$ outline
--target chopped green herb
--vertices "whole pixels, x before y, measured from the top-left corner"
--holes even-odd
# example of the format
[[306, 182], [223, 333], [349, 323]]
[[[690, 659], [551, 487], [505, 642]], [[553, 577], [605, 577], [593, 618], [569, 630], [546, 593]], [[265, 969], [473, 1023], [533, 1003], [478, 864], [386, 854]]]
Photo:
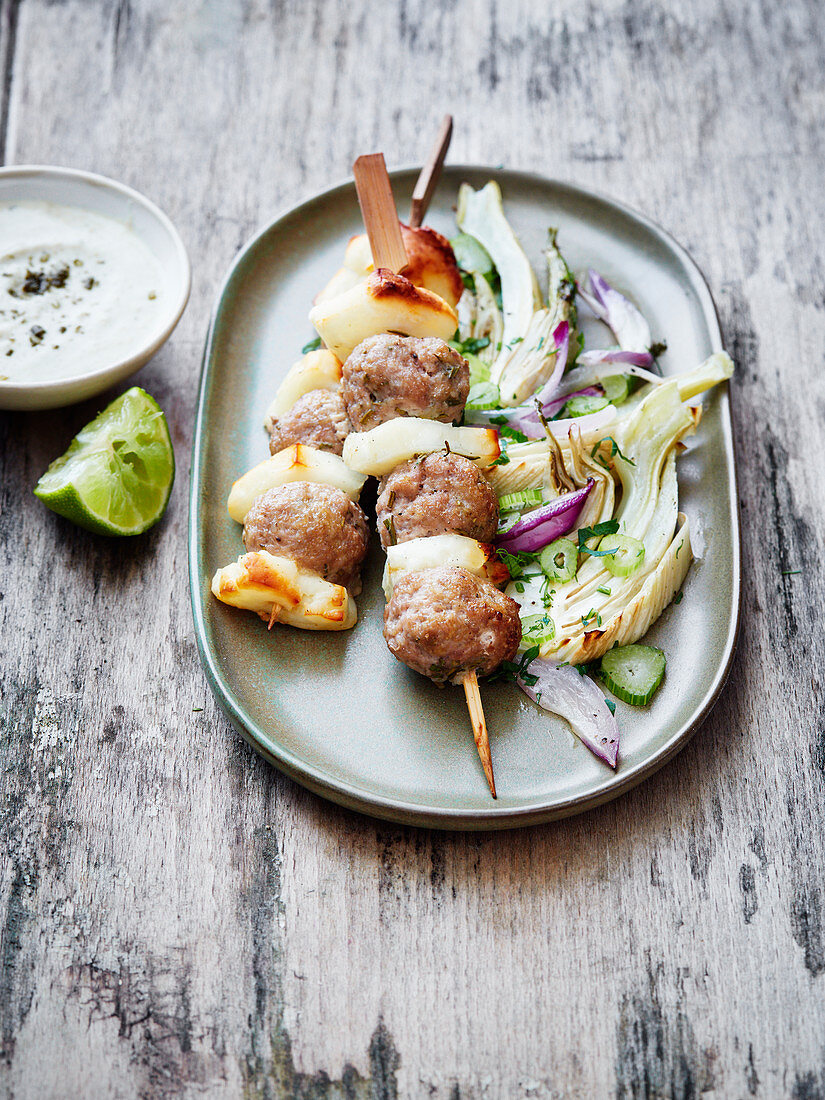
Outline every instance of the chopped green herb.
[[616, 704], [611, 700], [605, 697], [605, 702], [612, 715], [615, 715], [616, 708]]
[[552, 598], [557, 590], [549, 588], [550, 580], [549, 576], [544, 576], [541, 583], [541, 597], [543, 604], [546, 608], [550, 607], [552, 603]]
[[617, 456], [629, 464], [635, 466], [635, 460], [634, 460], [623, 454], [614, 438], [611, 436], [605, 437], [611, 444], [611, 457]]
[[392, 515], [383, 521], [383, 523], [388, 532], [390, 545], [397, 545], [397, 538], [394, 526], [394, 520]]
[[683, 592], [679, 591], [674, 598], [673, 602], [678, 605], [682, 601], [683, 597]]
[[509, 464], [510, 460], [506, 453], [506, 451], [502, 451], [498, 458], [493, 461], [492, 465], [504, 465]]
[[525, 442], [529, 439], [525, 434], [511, 427], [508, 423], [506, 417], [502, 416], [490, 417], [490, 423], [496, 425], [501, 436], [515, 442]]
[[652, 344], [649, 350], [654, 359], [658, 358], [661, 355], [667, 350], [667, 345], [666, 341], [657, 341]]
[[567, 369], [570, 369], [576, 362], [584, 347], [584, 335], [580, 330], [576, 335], [575, 340], [571, 341], [568, 356], [568, 364]]
[[509, 350], [515, 345], [519, 343], [523, 342], [523, 337], [514, 337], [505, 347]]
[[616, 519], [599, 523], [592, 527], [583, 527], [578, 530], [578, 551], [597, 557], [605, 557], [613, 553], [615, 548], [602, 551], [590, 549], [586, 544], [591, 538], [614, 534], [618, 532], [619, 524]]
[[205, 709], [202, 707], [193, 707], [192, 709], [193, 713], [196, 712], [201, 712]]
[[512, 579], [515, 580], [522, 576], [526, 566], [533, 564], [535, 560], [535, 556], [531, 554], [524, 552], [513, 554], [504, 549], [499, 548], [498, 553], [499, 558], [504, 563], [508, 570]]
[[304, 345], [301, 350], [302, 354], [306, 354], [312, 351], [320, 349], [322, 344], [321, 337], [319, 336], [312, 340], [311, 340]]
[[598, 592], [605, 595], [611, 595], [611, 590], [604, 586], [599, 586], [597, 589]]
[[781, 575], [784, 576], [797, 575], [802, 573], [802, 570], [785, 570], [787, 571], [782, 571]]
[[539, 654], [540, 648], [537, 644], [527, 649], [521, 657], [518, 663], [508, 661], [502, 662], [500, 669], [489, 678], [492, 681], [499, 679], [506, 679], [515, 682], [520, 679], [528, 686], [533, 686], [538, 680], [538, 676], [528, 673], [527, 668]]
[[461, 354], [476, 354], [490, 345], [490, 338], [486, 336], [482, 337], [469, 337], [465, 340], [461, 340], [457, 331], [455, 338], [451, 342], [459, 352]]
[[595, 457], [602, 444], [609, 442], [611, 445], [610, 457], [617, 456], [629, 464], [635, 466], [635, 461], [624, 454], [620, 449], [616, 441], [611, 435], [598, 441], [591, 451], [591, 457]]

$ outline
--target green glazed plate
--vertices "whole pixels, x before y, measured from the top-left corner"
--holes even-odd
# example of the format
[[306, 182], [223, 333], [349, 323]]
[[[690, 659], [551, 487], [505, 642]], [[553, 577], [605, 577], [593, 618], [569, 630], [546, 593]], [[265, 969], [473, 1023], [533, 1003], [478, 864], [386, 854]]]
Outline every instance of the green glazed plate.
[[[344, 806], [392, 821], [454, 829], [503, 828], [551, 820], [587, 809], [623, 793], [660, 767], [681, 748], [712, 707], [731, 663], [739, 615], [739, 539], [731, 423], [726, 386], [706, 397], [706, 415], [679, 466], [680, 502], [696, 534], [697, 555], [679, 605], [669, 607], [645, 638], [669, 656], [666, 680], [649, 708], [616, 707], [622, 737], [619, 767], [615, 773], [595, 759], [562, 721], [538, 709], [513, 684], [482, 685], [499, 798], [490, 799], [460, 689], [437, 687], [394, 660], [382, 640], [382, 555], [375, 536], [365, 568], [358, 625], [349, 632], [323, 633], [267, 626], [256, 616], [221, 605], [209, 592], [213, 573], [242, 554], [241, 528], [226, 515], [226, 499], [233, 480], [270, 453], [262, 419], [280, 380], [314, 334], [306, 318], [314, 296], [340, 266], [347, 239], [362, 229], [355, 191], [351, 181], [322, 193], [273, 221], [237, 256], [219, 293], [205, 347], [192, 465], [189, 539], [191, 592], [197, 643], [209, 682], [230, 720], [260, 753], [301, 785]], [[479, 187], [492, 177], [501, 185], [508, 217], [538, 272], [549, 225], [559, 227], [559, 243], [574, 272], [592, 265], [633, 295], [657, 338], [669, 343], [661, 364], [666, 375], [693, 367], [723, 345], [714, 305], [702, 275], [683, 249], [651, 221], [617, 203], [576, 187], [518, 172], [472, 167], [447, 167], [426, 221], [449, 236], [455, 232], [453, 206], [462, 180]], [[406, 211], [417, 172], [408, 169], [391, 175], [399, 210]]]

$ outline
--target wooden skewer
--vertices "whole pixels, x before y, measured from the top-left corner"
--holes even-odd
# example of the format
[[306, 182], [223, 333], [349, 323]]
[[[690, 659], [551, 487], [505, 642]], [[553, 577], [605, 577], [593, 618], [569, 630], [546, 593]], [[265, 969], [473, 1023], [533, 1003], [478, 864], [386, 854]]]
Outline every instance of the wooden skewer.
[[446, 154], [452, 137], [453, 117], [448, 113], [443, 119], [438, 136], [422, 169], [415, 186], [411, 202], [409, 225], [414, 228], [419, 227], [422, 223], [439, 179]]
[[[407, 259], [383, 154], [359, 156], [353, 167], [353, 173], [375, 266], [397, 272], [406, 265]], [[488, 733], [486, 725], [476, 672], [469, 672], [462, 680], [478, 752], [493, 798], [496, 795]], [[453, 121], [448, 115], [447, 140], [438, 142], [445, 154]], [[432, 181], [423, 207], [424, 211], [436, 182]]]
[[375, 268], [387, 269], [394, 273], [400, 272], [408, 262], [383, 153], [360, 156], [353, 165], [353, 173], [363, 218], [371, 249]]
[[493, 799], [497, 799], [488, 734], [485, 720], [476, 671], [467, 673], [462, 681], [472, 725], [474, 738], [477, 749]]

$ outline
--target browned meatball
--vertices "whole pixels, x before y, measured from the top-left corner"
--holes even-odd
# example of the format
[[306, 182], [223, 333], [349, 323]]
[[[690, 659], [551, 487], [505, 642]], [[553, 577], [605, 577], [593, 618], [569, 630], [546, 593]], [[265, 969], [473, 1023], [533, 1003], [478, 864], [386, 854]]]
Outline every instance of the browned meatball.
[[351, 430], [350, 424], [340, 392], [321, 389], [316, 389], [305, 394], [297, 400], [287, 412], [273, 419], [270, 435], [270, 453], [274, 454], [295, 443], [305, 444], [341, 455], [344, 441]]
[[404, 576], [396, 584], [384, 615], [384, 636], [393, 655], [413, 669], [437, 682], [460, 679], [464, 673], [474, 670], [480, 675], [490, 674], [505, 660], [513, 660], [522, 635], [518, 604], [486, 581], [482, 581], [463, 568], [441, 567]]
[[448, 423], [460, 421], [469, 391], [469, 368], [466, 360], [440, 339], [382, 334], [364, 339], [347, 358], [342, 371], [342, 395], [354, 431], [364, 432], [398, 416], [416, 416]]
[[242, 539], [248, 552], [261, 549], [276, 555], [284, 555], [333, 583], [343, 585], [355, 596], [362, 590], [359, 569], [367, 550], [369, 535], [368, 525], [362, 509], [339, 489], [324, 485], [305, 482], [294, 482], [269, 490], [257, 499], [247, 515]]
[[415, 538], [447, 533], [457, 533], [485, 542], [492, 542], [496, 534], [498, 519], [498, 504], [496, 495], [489, 483], [475, 464], [461, 455], [440, 451], [401, 464], [381, 480], [376, 508], [377, 523], [383, 547]]

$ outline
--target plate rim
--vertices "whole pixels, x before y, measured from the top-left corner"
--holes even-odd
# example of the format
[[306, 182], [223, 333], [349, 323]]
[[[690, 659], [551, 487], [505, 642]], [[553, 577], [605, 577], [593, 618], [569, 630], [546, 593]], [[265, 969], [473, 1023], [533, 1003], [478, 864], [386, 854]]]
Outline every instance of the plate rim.
[[[718, 668], [692, 718], [677, 729], [655, 755], [641, 762], [622, 776], [612, 772], [588, 794], [569, 796], [553, 803], [514, 808], [467, 809], [431, 806], [378, 794], [345, 779], [330, 779], [329, 773], [282, 746], [274, 753], [265, 742], [265, 733], [248, 715], [219, 671], [206, 640], [206, 629], [199, 591], [199, 511], [198, 486], [202, 475], [204, 439], [203, 429], [208, 372], [218, 316], [228, 288], [237, 270], [266, 234], [284, 219], [298, 215], [307, 207], [345, 191], [355, 194], [353, 178], [347, 177], [289, 206], [282, 207], [236, 254], [218, 288], [210, 316], [202, 358], [190, 468], [188, 542], [190, 598], [199, 657], [211, 689], [229, 722], [261, 756], [304, 788], [351, 811], [400, 824], [456, 831], [501, 830], [549, 822], [589, 811], [624, 794], [661, 769], [686, 745], [714, 707], [731, 671], [741, 620], [741, 539], [736, 455], [729, 382], [718, 387], [723, 441], [731, 456], [726, 487], [733, 503], [731, 531], [732, 616]], [[516, 178], [526, 184], [552, 187], [608, 206], [645, 227], [681, 260], [697, 294], [714, 352], [724, 351], [719, 315], [704, 273], [685, 248], [663, 227], [635, 209], [596, 190], [534, 172], [476, 164], [448, 164], [449, 173], [488, 174], [491, 179]], [[421, 170], [420, 165], [395, 168], [389, 174], [393, 184]]]

